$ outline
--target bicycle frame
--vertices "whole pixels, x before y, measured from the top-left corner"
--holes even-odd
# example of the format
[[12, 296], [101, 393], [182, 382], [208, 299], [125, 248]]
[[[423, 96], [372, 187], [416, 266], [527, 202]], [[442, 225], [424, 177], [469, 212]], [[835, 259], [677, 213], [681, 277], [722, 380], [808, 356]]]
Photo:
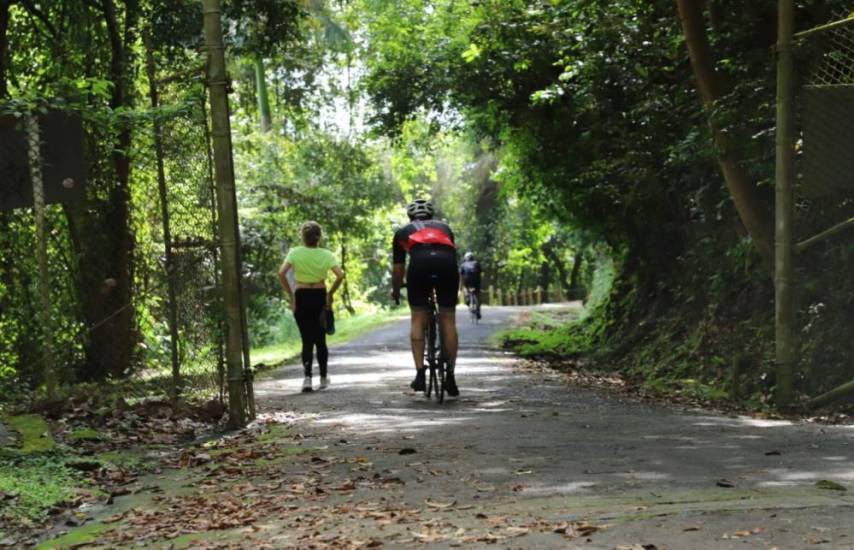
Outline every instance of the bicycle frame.
[[439, 317], [435, 290], [432, 290], [428, 302], [428, 320], [425, 331], [425, 358], [429, 371], [425, 394], [429, 399], [434, 393], [438, 403], [443, 403], [445, 390], [446, 362], [444, 341], [439, 323]]

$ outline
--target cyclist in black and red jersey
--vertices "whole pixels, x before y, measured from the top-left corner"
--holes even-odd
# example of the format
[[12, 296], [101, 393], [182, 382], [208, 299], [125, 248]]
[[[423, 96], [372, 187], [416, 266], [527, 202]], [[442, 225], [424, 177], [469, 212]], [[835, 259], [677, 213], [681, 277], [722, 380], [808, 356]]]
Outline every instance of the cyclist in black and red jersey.
[[480, 298], [482, 270], [480, 264], [475, 258], [473, 252], [466, 252], [463, 263], [460, 266], [461, 287], [465, 297], [465, 302], [468, 307], [473, 295], [477, 302], [477, 311], [476, 313], [477, 319], [481, 319], [481, 302]]
[[[416, 376], [410, 387], [417, 391], [425, 390], [424, 341], [425, 330], [428, 319], [428, 296], [435, 288], [439, 313], [439, 325], [445, 345], [445, 352], [448, 365], [446, 387], [449, 396], [460, 395], [453, 375], [458, 349], [458, 337], [455, 320], [459, 279], [456, 250], [453, 233], [447, 224], [433, 220], [434, 209], [431, 203], [423, 199], [417, 199], [406, 208], [410, 223], [395, 232], [393, 244], [392, 297], [398, 301], [406, 274], [407, 295], [411, 313], [411, 346], [416, 368]], [[409, 254], [409, 265], [406, 269], [406, 258]]]

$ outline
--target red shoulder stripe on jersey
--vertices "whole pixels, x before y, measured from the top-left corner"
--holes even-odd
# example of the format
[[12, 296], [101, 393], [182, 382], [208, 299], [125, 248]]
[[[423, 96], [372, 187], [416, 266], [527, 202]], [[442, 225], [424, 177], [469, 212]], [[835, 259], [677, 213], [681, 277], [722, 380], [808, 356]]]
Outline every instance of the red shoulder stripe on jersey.
[[438, 229], [430, 227], [425, 227], [408, 236], [407, 242], [402, 243], [404, 249], [408, 251], [417, 244], [438, 244], [448, 246], [452, 248], [456, 248], [454, 243], [446, 233]]

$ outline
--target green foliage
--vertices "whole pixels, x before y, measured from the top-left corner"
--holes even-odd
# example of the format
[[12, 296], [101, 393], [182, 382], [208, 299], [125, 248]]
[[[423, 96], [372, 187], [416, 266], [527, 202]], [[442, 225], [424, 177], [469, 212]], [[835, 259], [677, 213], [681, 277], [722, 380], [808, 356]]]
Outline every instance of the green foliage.
[[[767, 389], [770, 304], [767, 276], [743, 237], [719, 171], [705, 113], [698, 102], [673, 0], [557, 1], [356, 0], [345, 2], [224, 1], [244, 266], [253, 346], [294, 346], [297, 331], [282, 301], [275, 272], [303, 221], [316, 218], [326, 229], [324, 244], [340, 256], [349, 278], [336, 304], [340, 318], [355, 312], [354, 325], [364, 324], [363, 313], [389, 303], [389, 242], [393, 229], [406, 221], [402, 207], [415, 196], [429, 196], [455, 231], [460, 251], [473, 251], [485, 268], [486, 283], [507, 291], [536, 287], [590, 294], [581, 320], [517, 335], [527, 354], [611, 354], [625, 371], [650, 380], [696, 380], [684, 390], [719, 387], [729, 358], [740, 347], [753, 350], [755, 396]], [[58, 106], [83, 115], [89, 178], [86, 203], [48, 208], [49, 253], [58, 375], [62, 383], [104, 378], [163, 380], [170, 367], [164, 243], [153, 129], [161, 126], [172, 233], [182, 244], [175, 253], [182, 363], [189, 384], [212, 384], [222, 328], [211, 176], [197, 0], [111, 0], [120, 15], [114, 22], [95, 2], [13, 2], [0, 85], [0, 112], [18, 115]], [[731, 92], [715, 105], [711, 117], [729, 134], [766, 200], [772, 188], [774, 66], [768, 54], [776, 35], [773, 3], [737, 0], [726, 8], [708, 2], [709, 32], [720, 73], [731, 83]], [[34, 235], [29, 211], [0, 212], [0, 390], [4, 396], [29, 394], [43, 386]], [[850, 379], [852, 244], [842, 239], [806, 253], [799, 275], [805, 392]], [[801, 205], [799, 226], [808, 237], [848, 211], [851, 202], [824, 200]], [[808, 0], [797, 5], [799, 25], [822, 23], [845, 2]], [[150, 109], [145, 100], [150, 83], [143, 67], [151, 43], [161, 107]], [[259, 77], [268, 84], [272, 128], [259, 129]]]
[[15, 497], [4, 502], [3, 519], [14, 524], [31, 524], [45, 519], [48, 510], [56, 505], [69, 500], [75, 493], [74, 489], [80, 483], [59, 459], [47, 457], [32, 458], [13, 460], [0, 459], [0, 492]]

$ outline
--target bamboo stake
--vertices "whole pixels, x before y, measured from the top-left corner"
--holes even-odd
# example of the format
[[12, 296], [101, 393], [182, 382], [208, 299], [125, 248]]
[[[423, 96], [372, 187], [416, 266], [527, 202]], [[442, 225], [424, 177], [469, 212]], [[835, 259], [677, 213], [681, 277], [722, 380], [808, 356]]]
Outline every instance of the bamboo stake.
[[820, 33], [836, 29], [850, 24], [854, 24], [854, 16], [850, 16], [850, 17], [823, 25], [794, 34], [793, 37], [798, 40], [801, 40], [810, 36]]
[[806, 406], [809, 410], [815, 410], [840, 399], [854, 395], [854, 381], [851, 381], [807, 401]]
[[854, 217], [852, 217], [803, 241], [798, 243], [795, 246], [795, 251], [798, 255], [811, 246], [827, 239], [851, 227], [854, 227]]
[[228, 100], [228, 79], [226, 69], [221, 19], [220, 0], [203, 0], [205, 44], [208, 56], [208, 85], [211, 105], [212, 137], [214, 152], [217, 199], [219, 213], [224, 302], [227, 328], [226, 345], [226, 360], [228, 379], [230, 424], [234, 427], [244, 426], [248, 419], [248, 393], [252, 390], [246, 383], [244, 367], [245, 331], [240, 279], [239, 244], [240, 239], [237, 213]]
[[[216, 201], [216, 187], [214, 171], [213, 146], [206, 102], [203, 94], [200, 99], [200, 105], [205, 134], [206, 157], [207, 163], [207, 176], [210, 194], [209, 208], [210, 212], [210, 230], [215, 242], [211, 249], [214, 265], [214, 285], [218, 291], [221, 287], [221, 265], [219, 249], [219, 236], [218, 207]], [[220, 403], [224, 402], [225, 372], [225, 336], [226, 330], [225, 319], [221, 317], [217, 321], [219, 330], [217, 336], [217, 372]], [[221, 301], [219, 305], [222, 310]]]
[[48, 400], [54, 400], [56, 396], [56, 382], [54, 370], [54, 356], [53, 325], [51, 311], [52, 307], [50, 291], [50, 274], [48, 262], [47, 238], [45, 212], [45, 200], [41, 164], [41, 145], [40, 128], [37, 115], [32, 114], [27, 117], [27, 126], [29, 169], [33, 192], [33, 199], [37, 244], [38, 275], [40, 302], [40, 321], [43, 339], [42, 360], [42, 376], [46, 386]]
[[794, 151], [793, 142], [793, 97], [794, 91], [792, 41], [794, 15], [793, 10], [793, 0], [778, 0], [778, 37], [776, 167], [775, 212], [775, 347], [776, 373], [776, 406], [787, 407], [793, 399], [793, 378], [795, 358], [793, 256]]

